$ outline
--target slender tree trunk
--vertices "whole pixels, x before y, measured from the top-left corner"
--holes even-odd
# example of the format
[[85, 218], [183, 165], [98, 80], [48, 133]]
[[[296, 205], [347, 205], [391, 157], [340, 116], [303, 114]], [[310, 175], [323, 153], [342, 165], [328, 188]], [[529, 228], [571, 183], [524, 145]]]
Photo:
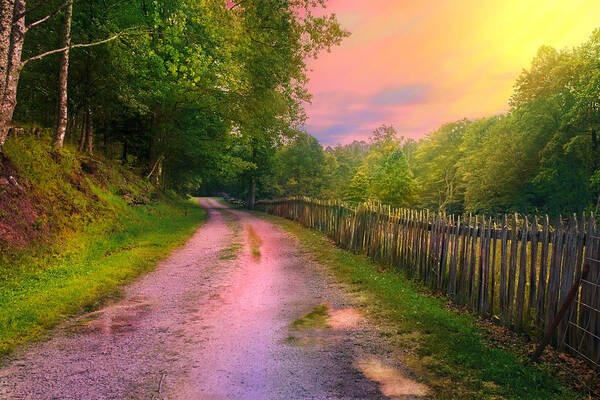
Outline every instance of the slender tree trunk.
[[[12, 0], [13, 8], [12, 13], [9, 12], [12, 25], [8, 42], [6, 42], [5, 38], [0, 37], [0, 40], [5, 39], [0, 45], [1, 46], [8, 44], [8, 54], [5, 65], [5, 69], [2, 86], [3, 90], [2, 97], [0, 100], [0, 152], [11, 127], [12, 118], [16, 104], [17, 88], [22, 65], [21, 59], [24, 36], [26, 31], [24, 14], [26, 9], [26, 4], [25, 0]], [[17, 21], [12, 21], [15, 15], [22, 15]], [[0, 53], [1, 58], [4, 51], [3, 49]]]
[[90, 107], [88, 107], [87, 112], [86, 136], [86, 150], [88, 154], [92, 155], [93, 153], [93, 115], [92, 111]]
[[[247, 207], [250, 209], [254, 209], [255, 205], [256, 193], [256, 171], [251, 171], [250, 182], [248, 197], [248, 202]], [[252, 152], [251, 156], [251, 160], [254, 164], [257, 157], [256, 145], [254, 137], [251, 140]]]
[[70, 2], [68, 6], [66, 7], [63, 22], [63, 27], [61, 43], [61, 48], [66, 48], [61, 55], [59, 71], [59, 92], [57, 106], [57, 112], [55, 136], [55, 143], [57, 147], [63, 147], [66, 132], [68, 116], [68, 80], [69, 58], [69, 47], [71, 43], [71, 28], [73, 8], [73, 2]]
[[252, 174], [250, 182], [249, 194], [248, 201], [248, 208], [250, 209], [254, 209], [255, 205], [256, 187], [256, 178], [254, 174]]
[[79, 152], [83, 152], [85, 144], [87, 133], [88, 114], [87, 110], [83, 116], [83, 120], [81, 130], [81, 136], [79, 146]]

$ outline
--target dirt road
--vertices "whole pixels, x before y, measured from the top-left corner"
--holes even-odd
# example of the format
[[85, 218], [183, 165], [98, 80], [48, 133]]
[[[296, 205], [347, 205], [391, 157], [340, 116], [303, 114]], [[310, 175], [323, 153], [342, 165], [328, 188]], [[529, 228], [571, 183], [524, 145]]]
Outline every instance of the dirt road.
[[[355, 307], [357, 300], [348, 294], [320, 267], [303, 254], [294, 238], [269, 222], [242, 211], [226, 209], [211, 199], [199, 199], [209, 213], [209, 219], [182, 248], [174, 253], [153, 271], [127, 287], [122, 298], [93, 313], [71, 320], [56, 330], [49, 340], [18, 351], [0, 368], [0, 399], [338, 399], [423, 398], [428, 389], [408, 378], [401, 369], [394, 368], [387, 354], [386, 344], [377, 332]], [[325, 322], [313, 311], [326, 309]]]

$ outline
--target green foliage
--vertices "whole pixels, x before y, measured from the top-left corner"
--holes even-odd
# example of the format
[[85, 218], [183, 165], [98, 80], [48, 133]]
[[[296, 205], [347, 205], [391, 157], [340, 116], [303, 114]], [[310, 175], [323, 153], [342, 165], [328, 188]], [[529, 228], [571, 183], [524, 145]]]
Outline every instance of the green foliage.
[[295, 138], [288, 144], [279, 149], [275, 155], [273, 172], [274, 178], [273, 186], [274, 196], [280, 197], [285, 196], [296, 196], [303, 195], [317, 197], [321, 196], [323, 189], [326, 184], [326, 165], [325, 154], [322, 147], [316, 139], [304, 132], [299, 132]]
[[397, 207], [407, 207], [411, 205], [413, 201], [414, 185], [412, 175], [405, 156], [401, 149], [396, 149], [383, 160], [380, 164], [376, 165], [368, 190], [371, 197], [383, 203]]
[[369, 180], [367, 173], [360, 168], [352, 178], [348, 187], [344, 194], [344, 200], [358, 203], [367, 201], [368, 198]]
[[[403, 148], [406, 143], [403, 138], [398, 138], [396, 131], [390, 126], [382, 126], [374, 131], [369, 144], [365, 146], [366, 152], [359, 159], [361, 163], [347, 185], [343, 197], [345, 201], [360, 202], [372, 200], [395, 206], [409, 206], [414, 202], [415, 185], [413, 174], [409, 167]], [[352, 170], [352, 165], [344, 165], [343, 173]], [[347, 161], [343, 158], [344, 152], [340, 151], [342, 162]], [[341, 162], [336, 168], [342, 169]]]
[[[131, 1], [80, 0], [74, 6], [72, 37], [74, 43], [95, 42], [120, 31], [123, 35], [105, 45], [72, 50], [69, 75], [69, 104], [72, 120], [67, 141], [78, 145], [86, 114], [90, 109], [96, 134], [96, 148], [105, 155], [152, 177], [154, 183], [182, 193], [206, 191], [236, 182], [258, 181], [272, 170], [274, 150], [287, 138], [294, 136], [296, 129], [304, 120], [303, 102], [308, 101], [306, 60], [338, 44], [348, 33], [342, 30], [334, 16], [322, 11], [326, 2], [303, 0], [290, 1], [262, 0], [233, 4], [221, 0]], [[55, 80], [56, 57], [52, 56], [27, 66], [22, 75], [16, 119], [25, 124], [54, 125], [53, 105], [57, 96], [56, 88], [42, 83]], [[24, 51], [27, 57], [55, 48], [59, 40], [59, 19], [53, 18], [28, 34]], [[57, 6], [54, 0], [33, 9], [31, 19], [43, 17]], [[248, 189], [238, 183], [236, 189], [241, 192]]]
[[471, 123], [467, 119], [445, 125], [419, 142], [415, 152], [414, 160], [412, 166], [418, 186], [417, 202], [420, 207], [435, 210], [445, 210], [458, 213], [463, 212], [464, 194], [464, 182], [459, 163], [463, 160], [465, 151], [463, 145], [466, 131]]

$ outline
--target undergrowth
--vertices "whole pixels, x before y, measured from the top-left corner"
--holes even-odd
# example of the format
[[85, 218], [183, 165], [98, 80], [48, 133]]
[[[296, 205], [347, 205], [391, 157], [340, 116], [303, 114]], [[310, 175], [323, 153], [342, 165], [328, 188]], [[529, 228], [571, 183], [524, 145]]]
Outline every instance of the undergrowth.
[[154, 190], [153, 186], [121, 167], [97, 158], [82, 157], [69, 150], [52, 151], [50, 146], [36, 138], [25, 138], [8, 141], [4, 149], [12, 167], [16, 168], [22, 189], [16, 195], [0, 197], [0, 209], [9, 209], [13, 218], [18, 219], [19, 205], [16, 201], [32, 205], [27, 208], [39, 222], [41, 235], [33, 236], [28, 232], [22, 234], [28, 241], [24, 246], [11, 243], [10, 239], [21, 234], [17, 229], [12, 236], [0, 241], [0, 355], [8, 355], [16, 346], [41, 338], [67, 317], [96, 308], [102, 300], [118, 294], [121, 286], [154, 267], [158, 261], [187, 239], [205, 218], [206, 213], [196, 204], [173, 195], [167, 195]]

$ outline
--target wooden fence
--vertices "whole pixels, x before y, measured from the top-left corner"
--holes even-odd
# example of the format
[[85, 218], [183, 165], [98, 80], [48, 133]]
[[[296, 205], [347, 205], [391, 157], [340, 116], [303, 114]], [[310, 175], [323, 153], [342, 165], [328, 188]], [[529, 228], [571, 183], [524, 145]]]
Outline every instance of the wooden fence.
[[420, 278], [425, 284], [446, 294], [459, 304], [466, 304], [475, 311], [488, 316], [497, 316], [505, 325], [538, 338], [551, 323], [585, 260], [592, 260], [591, 270], [566, 318], [560, 325], [552, 342], [558, 349], [575, 353], [584, 358], [593, 366], [598, 367], [600, 358], [600, 263], [592, 263], [600, 258], [600, 243], [595, 238], [599, 235], [595, 216], [591, 214], [580, 218], [574, 215], [566, 221], [562, 219], [555, 227], [550, 226], [549, 217], [522, 217], [517, 214], [500, 218], [480, 216], [451, 216], [422, 210], [396, 209], [376, 204], [362, 204], [353, 208], [343, 203], [305, 198], [291, 198], [278, 200], [257, 202], [257, 208], [268, 213], [297, 221], [306, 226], [324, 232], [340, 246], [404, 270], [411, 276]]

